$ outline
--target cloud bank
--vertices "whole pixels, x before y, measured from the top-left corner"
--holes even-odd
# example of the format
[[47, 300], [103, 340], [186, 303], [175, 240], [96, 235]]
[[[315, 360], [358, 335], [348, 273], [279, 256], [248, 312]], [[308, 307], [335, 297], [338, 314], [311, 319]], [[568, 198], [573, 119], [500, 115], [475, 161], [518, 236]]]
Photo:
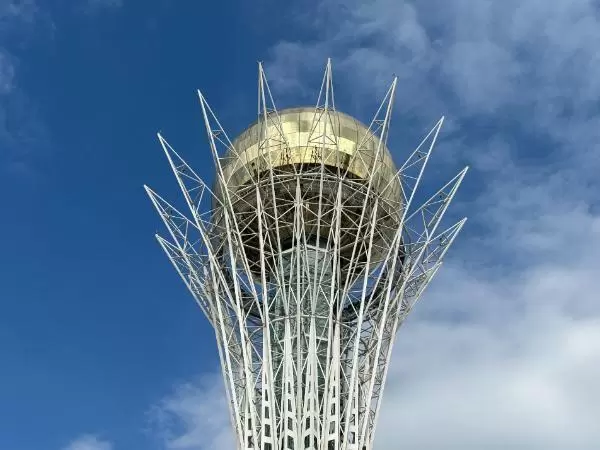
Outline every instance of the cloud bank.
[[50, 20], [40, 9], [34, 0], [0, 0], [0, 172], [29, 176], [31, 172], [30, 160], [33, 153], [45, 144], [47, 133], [46, 127], [38, 116], [34, 102], [29, 97], [19, 84], [19, 50], [22, 50], [38, 30], [38, 26], [42, 23], [44, 30]]
[[113, 450], [113, 446], [110, 442], [101, 440], [97, 436], [91, 435], [83, 435], [72, 442], [66, 447], [62, 450]]
[[149, 420], [153, 431], [158, 437], [165, 449], [172, 450], [193, 450], [197, 449], [212, 450], [231, 449], [235, 448], [235, 442], [231, 433], [228, 407], [224, 399], [225, 393], [223, 385], [219, 376], [206, 374], [199, 380], [179, 385], [176, 390], [149, 411]]

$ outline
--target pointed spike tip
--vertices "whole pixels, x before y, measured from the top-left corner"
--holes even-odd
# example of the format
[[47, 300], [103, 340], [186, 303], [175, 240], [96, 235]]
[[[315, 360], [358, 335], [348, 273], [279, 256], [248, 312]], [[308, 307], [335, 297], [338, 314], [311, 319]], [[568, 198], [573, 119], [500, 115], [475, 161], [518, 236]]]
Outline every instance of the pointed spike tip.
[[148, 195], [152, 198], [156, 196], [156, 193], [147, 185], [145, 184], [143, 185], [144, 189]]

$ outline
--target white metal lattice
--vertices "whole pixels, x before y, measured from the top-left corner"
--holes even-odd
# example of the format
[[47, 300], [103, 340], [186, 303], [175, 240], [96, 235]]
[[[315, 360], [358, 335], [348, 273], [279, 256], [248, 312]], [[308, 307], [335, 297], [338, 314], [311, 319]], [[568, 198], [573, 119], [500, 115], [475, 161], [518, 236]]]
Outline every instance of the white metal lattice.
[[[342, 151], [341, 117], [335, 110], [331, 65], [328, 61], [316, 107], [312, 111], [312, 121], [302, 145], [289, 143], [292, 138], [275, 107], [263, 69], [259, 63], [257, 142], [254, 160], [230, 141], [202, 94], [198, 93], [216, 172], [216, 184], [211, 190], [160, 134], [159, 139], [189, 207], [190, 219], [146, 186], [146, 190], [170, 234], [172, 240], [156, 237], [215, 331], [232, 420], [239, 450], [317, 449], [322, 450], [370, 450], [395, 333], [441, 265], [443, 257], [467, 219], [441, 231], [438, 227], [466, 172], [466, 167], [421, 206], [412, 203], [443, 122], [442, 118], [400, 168], [387, 173], [383, 164], [396, 85], [395, 78], [372, 122], [349, 151]], [[208, 198], [211, 206], [202, 210]]]

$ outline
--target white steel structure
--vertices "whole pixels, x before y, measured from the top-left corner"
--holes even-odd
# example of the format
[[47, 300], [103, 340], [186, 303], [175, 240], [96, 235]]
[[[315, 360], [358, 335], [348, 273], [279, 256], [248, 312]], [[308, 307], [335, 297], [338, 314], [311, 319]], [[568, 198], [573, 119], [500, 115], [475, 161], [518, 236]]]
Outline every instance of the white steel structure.
[[335, 109], [331, 65], [328, 61], [316, 107], [276, 111], [262, 66], [259, 65], [258, 121], [234, 141], [230, 140], [203, 96], [199, 96], [217, 179], [211, 189], [159, 134], [159, 138], [188, 205], [189, 219], [148, 187], [147, 192], [168, 229], [171, 239], [156, 237], [214, 329], [239, 450], [317, 449], [322, 450], [371, 450], [395, 333], [442, 263], [442, 258], [463, 226], [465, 219], [442, 231], [439, 225], [465, 174], [464, 169], [425, 202], [416, 206], [415, 194], [442, 125], [441, 119], [399, 169], [395, 166], [386, 145], [396, 84], [395, 78], [368, 128]]

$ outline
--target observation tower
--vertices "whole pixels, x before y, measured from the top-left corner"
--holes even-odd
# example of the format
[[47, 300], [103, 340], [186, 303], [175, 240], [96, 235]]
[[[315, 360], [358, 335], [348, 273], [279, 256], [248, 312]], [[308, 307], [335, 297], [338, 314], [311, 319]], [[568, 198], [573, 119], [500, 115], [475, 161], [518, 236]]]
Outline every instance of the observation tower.
[[[230, 140], [200, 91], [199, 98], [215, 171], [215, 184], [207, 185], [160, 134], [159, 139], [181, 189], [188, 210], [185, 215], [146, 186], [148, 194], [169, 231], [170, 240], [157, 235], [157, 239], [215, 331], [231, 417], [238, 450], [371, 450], [395, 333], [441, 265], [443, 257], [467, 219], [442, 230], [441, 221], [466, 172], [465, 168], [425, 201], [417, 204], [417, 191], [443, 122], [442, 117], [400, 167], [395, 165], [387, 143], [397, 79], [393, 80], [369, 126], [335, 109], [331, 64], [328, 60], [316, 106], [276, 110], [263, 68], [259, 63], [257, 121], [234, 140]], [[394, 156], [402, 151], [394, 147]]]

